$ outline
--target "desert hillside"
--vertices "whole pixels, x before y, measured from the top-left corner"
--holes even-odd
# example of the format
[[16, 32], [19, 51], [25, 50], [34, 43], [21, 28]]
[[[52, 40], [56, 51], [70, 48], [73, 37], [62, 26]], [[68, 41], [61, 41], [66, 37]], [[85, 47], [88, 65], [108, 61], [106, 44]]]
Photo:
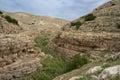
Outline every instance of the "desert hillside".
[[0, 11], [0, 80], [9, 80], [13, 79], [17, 80], [21, 77], [31, 73], [37, 70], [37, 69], [42, 67], [42, 65], [41, 63], [44, 58], [47, 58], [47, 55], [44, 54], [44, 52], [42, 52], [40, 48], [38, 49], [35, 45], [37, 44], [34, 42], [34, 38], [39, 35], [46, 34], [52, 34], [56, 32], [65, 24], [69, 22], [69, 21], [64, 20], [56, 18], [47, 17], [37, 16], [26, 13], [21, 13], [19, 12], [15, 13], [11, 13], [3, 11]]
[[0, 80], [120, 80], [120, 0], [112, 0], [96, 8], [90, 13], [77, 19], [70, 22], [70, 21], [65, 20], [57, 18], [55, 18], [47, 16], [40, 16], [22, 12], [18, 12], [12, 13], [13, 12], [0, 11]]
[[[120, 50], [120, 45], [119, 47], [120, 41], [120, 15], [119, 10], [120, 4], [119, 6], [120, 1], [118, 0], [113, 0], [99, 7], [94, 10], [93, 11], [93, 12], [78, 19], [73, 21], [68, 24], [67, 24], [63, 27], [61, 32], [59, 32], [59, 34], [55, 36], [56, 38], [54, 40], [56, 45], [53, 47], [59, 51], [65, 54], [65, 55], [69, 54], [71, 56], [76, 54], [80, 54], [83, 55], [89, 53], [91, 52], [89, 51], [101, 51], [106, 50], [111, 51], [115, 51], [115, 52]], [[111, 14], [107, 11], [111, 10], [108, 8], [112, 8], [111, 13]], [[106, 11], [102, 11], [103, 10], [104, 10]], [[112, 13], [114, 12], [115, 14]], [[102, 13], [104, 12], [104, 14]], [[69, 57], [68, 55], [67, 57]], [[98, 12], [100, 13], [97, 13]], [[109, 15], [106, 15], [107, 14]]]

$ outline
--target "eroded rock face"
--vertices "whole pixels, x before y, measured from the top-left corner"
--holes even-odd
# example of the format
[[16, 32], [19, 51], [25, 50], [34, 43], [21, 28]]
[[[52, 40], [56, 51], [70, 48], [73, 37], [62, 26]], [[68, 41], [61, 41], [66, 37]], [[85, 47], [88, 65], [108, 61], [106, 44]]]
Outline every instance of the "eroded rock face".
[[77, 54], [84, 54], [91, 51], [96, 50], [106, 50], [115, 51], [119, 51], [120, 47], [119, 44], [120, 46], [120, 34], [118, 33], [114, 33], [100, 32], [102, 33], [95, 32], [97, 33], [93, 32], [78, 32], [80, 33], [74, 32], [76, 33], [72, 32], [63, 32], [60, 36], [55, 38], [54, 43], [55, 41], [55, 49], [61, 52], [61, 54], [62, 52], [64, 56], [69, 56], [69, 57], [73, 56]]
[[35, 44], [33, 40], [29, 36], [25, 35], [11, 34], [7, 35], [3, 34], [3, 36], [1, 33], [0, 38], [0, 80], [11, 80], [12, 78], [12, 80], [22, 77], [20, 76], [24, 76], [33, 72], [37, 70], [38, 67], [42, 67], [42, 64], [40, 63], [45, 56], [44, 53], [39, 50], [40, 49], [35, 48]]
[[16, 80], [21, 77], [29, 74], [37, 70], [38, 66], [39, 68], [42, 67], [42, 66], [40, 62], [40, 58], [30, 57], [31, 56], [25, 58], [19, 59], [17, 59], [17, 61], [3, 67], [0, 67], [0, 80], [12, 80], [10, 79], [15, 80]]
[[115, 76], [120, 75], [120, 65], [115, 66], [111, 67], [110, 67], [103, 70], [101, 74], [98, 76], [99, 80], [102, 80], [107, 78], [111, 76]]

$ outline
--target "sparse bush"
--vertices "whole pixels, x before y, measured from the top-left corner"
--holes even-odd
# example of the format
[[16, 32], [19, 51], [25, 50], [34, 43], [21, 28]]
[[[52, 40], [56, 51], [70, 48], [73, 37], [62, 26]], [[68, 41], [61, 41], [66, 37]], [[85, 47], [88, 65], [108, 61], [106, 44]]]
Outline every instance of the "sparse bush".
[[120, 23], [117, 23], [117, 28], [120, 29]]
[[81, 22], [79, 21], [75, 22], [71, 22], [71, 26], [80, 26], [81, 24]]
[[68, 67], [69, 71], [80, 67], [88, 63], [89, 62], [88, 57], [84, 56], [77, 55], [75, 56], [74, 57], [70, 63], [69, 64], [69, 69]]
[[31, 23], [34, 24], [36, 23]]
[[84, 16], [85, 21], [90, 21], [95, 19], [97, 17], [92, 14], [87, 14], [89, 15]]
[[18, 25], [18, 21], [17, 20], [12, 18], [9, 16], [3, 16], [8, 22]]
[[106, 68], [111, 66], [110, 65], [109, 63], [103, 63], [102, 68]]
[[112, 3], [111, 6], [114, 6], [116, 4]]
[[0, 10], [0, 14], [3, 14], [2, 10], [1, 12]]
[[75, 22], [71, 22], [71, 26], [76, 26], [76, 28], [78, 31], [79, 27], [83, 24], [79, 21]]
[[0, 14], [3, 14], [2, 10], [1, 12], [0, 10]]

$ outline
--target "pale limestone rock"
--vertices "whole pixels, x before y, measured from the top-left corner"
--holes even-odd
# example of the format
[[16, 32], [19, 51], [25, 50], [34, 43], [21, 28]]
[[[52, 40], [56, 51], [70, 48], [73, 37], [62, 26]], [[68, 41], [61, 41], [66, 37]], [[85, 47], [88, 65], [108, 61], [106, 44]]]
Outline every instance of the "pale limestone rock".
[[86, 74], [90, 74], [94, 73], [98, 71], [101, 71], [103, 68], [100, 66], [96, 66], [94, 67], [89, 69], [86, 73]]
[[69, 79], [70, 80], [76, 80], [80, 78], [83, 78], [83, 76], [75, 76]]
[[100, 75], [98, 77], [100, 80], [105, 79], [108, 77], [118, 75], [120, 75], [120, 65], [118, 65], [104, 69]]

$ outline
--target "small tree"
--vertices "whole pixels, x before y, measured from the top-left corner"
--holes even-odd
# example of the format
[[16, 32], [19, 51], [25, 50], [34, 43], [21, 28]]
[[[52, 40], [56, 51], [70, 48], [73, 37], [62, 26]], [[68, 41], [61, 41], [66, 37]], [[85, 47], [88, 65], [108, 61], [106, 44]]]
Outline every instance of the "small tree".
[[89, 59], [88, 61], [88, 57], [84, 56], [77, 55], [73, 57], [75, 58], [72, 59], [72, 61], [70, 61], [69, 66], [69, 70], [72, 70], [80, 67], [88, 63]]
[[71, 22], [71, 26], [76, 26], [76, 28], [78, 31], [79, 27], [83, 24], [79, 21], [75, 22]]
[[84, 16], [85, 21], [90, 21], [95, 19], [97, 17], [92, 14], [87, 14], [89, 15]]

